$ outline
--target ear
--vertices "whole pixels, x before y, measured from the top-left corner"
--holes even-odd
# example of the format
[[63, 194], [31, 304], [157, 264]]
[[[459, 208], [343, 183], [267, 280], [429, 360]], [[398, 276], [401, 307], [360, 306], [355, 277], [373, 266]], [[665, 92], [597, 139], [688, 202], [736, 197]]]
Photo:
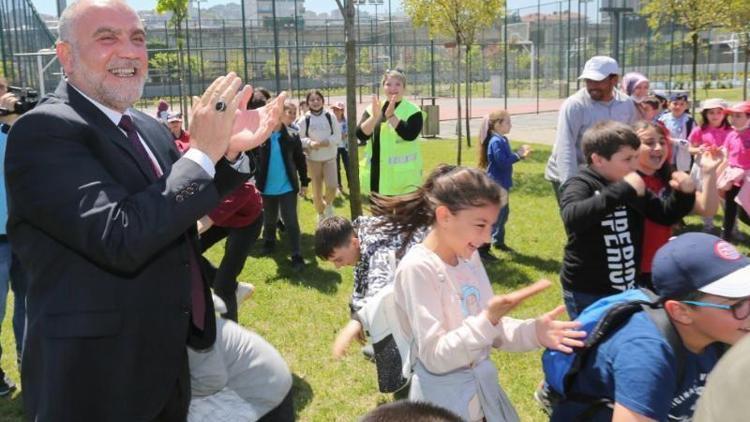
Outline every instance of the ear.
[[688, 305], [682, 303], [678, 301], [671, 300], [667, 300], [664, 304], [664, 308], [671, 320], [675, 323], [685, 325], [689, 325], [693, 323], [693, 309]]
[[592, 165], [599, 166], [601, 166], [605, 159], [597, 153], [592, 153], [591, 158]]
[[358, 249], [360, 248], [360, 239], [355, 235], [354, 234], [351, 238], [350, 245], [352, 247]]
[[70, 71], [72, 68], [72, 55], [71, 46], [68, 42], [62, 41], [58, 41], [55, 46], [56, 52], [57, 57], [61, 64], [66, 75], [70, 75]]
[[443, 205], [439, 205], [435, 210], [435, 220], [438, 225], [444, 224], [452, 219], [453, 215], [451, 211], [447, 207]]

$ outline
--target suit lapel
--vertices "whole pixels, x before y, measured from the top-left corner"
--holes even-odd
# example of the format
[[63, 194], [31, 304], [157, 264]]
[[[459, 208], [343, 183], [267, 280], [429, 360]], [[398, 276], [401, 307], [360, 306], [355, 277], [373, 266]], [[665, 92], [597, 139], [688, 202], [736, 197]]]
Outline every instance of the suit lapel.
[[[151, 163], [147, 162], [146, 158], [142, 158], [139, 153], [134, 150], [125, 134], [98, 108], [75, 89], [62, 80], [55, 93], [62, 99], [66, 101], [95, 127], [97, 132], [101, 134], [105, 142], [112, 142], [124, 151], [129, 158], [136, 164], [142, 175], [151, 183], [156, 180]], [[142, 134], [143, 139], [148, 139]], [[163, 164], [160, 164], [164, 170]]]

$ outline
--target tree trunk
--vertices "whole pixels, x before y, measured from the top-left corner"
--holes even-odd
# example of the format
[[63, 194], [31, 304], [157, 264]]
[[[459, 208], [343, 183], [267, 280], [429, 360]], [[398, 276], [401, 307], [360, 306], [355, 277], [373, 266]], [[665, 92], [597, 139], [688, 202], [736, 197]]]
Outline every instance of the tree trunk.
[[744, 61], [743, 84], [743, 101], [747, 101], [748, 81], [748, 59], [750, 55], [750, 34], [746, 34], [745, 38], [745, 52]]
[[187, 104], [185, 100], [185, 94], [183, 72], [184, 67], [183, 46], [182, 32], [181, 28], [182, 22], [180, 22], [175, 24], [178, 50], [178, 91], [180, 112], [181, 112], [185, 121], [185, 127], [189, 128], [189, 113], [187, 109]]
[[461, 102], [460, 98], [461, 84], [460, 72], [461, 66], [461, 50], [459, 40], [456, 36], [456, 90], [457, 112], [457, 165], [461, 165], [462, 157], [462, 123]]
[[471, 82], [470, 80], [471, 76], [470, 53], [471, 45], [467, 44], [466, 49], [466, 54], [465, 58], [466, 62], [465, 85], [465, 111], [466, 133], [467, 147], [470, 148], [471, 146], [470, 121], [470, 109], [471, 87]]
[[695, 106], [697, 99], [697, 71], [698, 49], [698, 32], [693, 32], [691, 36], [692, 44], [693, 55], [692, 60], [692, 84], [693, 82], [692, 90], [691, 113], [694, 117], [695, 113]]
[[353, 220], [357, 217], [362, 215], [362, 206], [361, 189], [359, 181], [359, 174], [358, 143], [355, 135], [357, 118], [356, 111], [356, 49], [354, 33], [354, 2], [350, 0], [345, 3], [344, 10], [346, 66], [346, 87], [347, 116], [348, 128], [347, 139], [349, 147], [349, 175], [350, 207], [351, 219]]

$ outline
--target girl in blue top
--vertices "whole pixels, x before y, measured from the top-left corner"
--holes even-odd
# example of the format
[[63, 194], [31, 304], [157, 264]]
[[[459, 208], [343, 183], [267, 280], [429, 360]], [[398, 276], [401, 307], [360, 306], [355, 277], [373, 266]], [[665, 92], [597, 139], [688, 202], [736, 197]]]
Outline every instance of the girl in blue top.
[[[511, 130], [511, 119], [509, 113], [505, 110], [498, 110], [489, 114], [487, 118], [487, 133], [480, 148], [478, 163], [479, 167], [486, 170], [490, 178], [510, 193], [512, 185], [512, 165], [518, 161], [527, 157], [531, 150], [530, 146], [524, 144], [515, 153], [511, 149], [509, 141], [505, 135]], [[496, 222], [493, 227], [492, 234], [492, 243], [494, 247], [503, 251], [510, 252], [511, 250], [505, 243], [505, 227], [509, 214], [509, 201], [500, 211]], [[480, 250], [480, 254], [484, 260], [497, 260], [489, 251], [489, 245], [484, 245]]]

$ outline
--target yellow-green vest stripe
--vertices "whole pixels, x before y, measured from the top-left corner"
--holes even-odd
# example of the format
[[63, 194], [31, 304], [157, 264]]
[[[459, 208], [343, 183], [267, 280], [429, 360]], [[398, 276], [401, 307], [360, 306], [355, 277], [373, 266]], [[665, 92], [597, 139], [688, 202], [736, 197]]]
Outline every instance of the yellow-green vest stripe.
[[[383, 122], [380, 127], [379, 193], [386, 195], [399, 195], [415, 191], [422, 184], [422, 175], [423, 161], [418, 140], [408, 141], [403, 140], [387, 122]], [[364, 156], [360, 163], [360, 185], [363, 194], [370, 194], [370, 187], [372, 147], [372, 140], [367, 143]], [[397, 118], [405, 122], [413, 115], [422, 112], [416, 105], [403, 98], [393, 113]], [[372, 115], [371, 105], [366, 108], [368, 114]]]

